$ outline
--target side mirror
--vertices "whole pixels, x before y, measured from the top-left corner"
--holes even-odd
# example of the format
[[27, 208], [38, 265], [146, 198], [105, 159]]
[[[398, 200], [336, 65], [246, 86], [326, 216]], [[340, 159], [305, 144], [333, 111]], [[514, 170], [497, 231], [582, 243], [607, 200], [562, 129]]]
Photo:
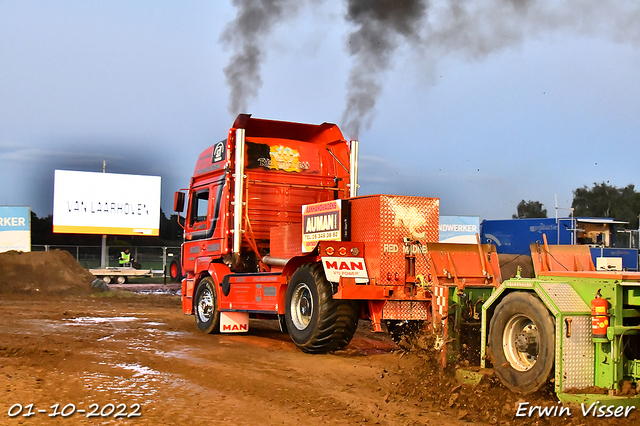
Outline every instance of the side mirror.
[[180, 191], [176, 191], [174, 197], [174, 211], [178, 213], [184, 212], [185, 195], [186, 194]]

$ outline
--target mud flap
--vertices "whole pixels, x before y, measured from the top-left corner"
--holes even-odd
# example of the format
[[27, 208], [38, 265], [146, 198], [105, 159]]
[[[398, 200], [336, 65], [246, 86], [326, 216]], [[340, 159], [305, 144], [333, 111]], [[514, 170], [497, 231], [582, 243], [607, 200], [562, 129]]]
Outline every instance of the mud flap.
[[245, 312], [220, 312], [220, 333], [231, 333], [248, 332], [249, 328], [249, 314]]

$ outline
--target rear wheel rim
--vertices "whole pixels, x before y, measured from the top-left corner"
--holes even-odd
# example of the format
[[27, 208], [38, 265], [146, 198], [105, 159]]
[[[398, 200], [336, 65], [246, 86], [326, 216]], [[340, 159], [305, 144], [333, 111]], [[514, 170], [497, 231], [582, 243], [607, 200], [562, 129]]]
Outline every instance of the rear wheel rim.
[[291, 298], [291, 319], [294, 326], [299, 330], [305, 330], [309, 325], [313, 317], [313, 312], [314, 304], [312, 294], [309, 286], [305, 283], [300, 283], [296, 285]]
[[515, 370], [522, 372], [530, 370], [536, 363], [539, 351], [538, 344], [540, 337], [537, 327], [530, 318], [523, 314], [519, 314], [511, 317], [505, 326], [503, 336], [503, 347], [506, 360], [508, 361]]
[[197, 313], [199, 318], [201, 322], [205, 323], [211, 320], [213, 314], [214, 306], [213, 298], [213, 294], [209, 287], [205, 287], [202, 292], [198, 301]]

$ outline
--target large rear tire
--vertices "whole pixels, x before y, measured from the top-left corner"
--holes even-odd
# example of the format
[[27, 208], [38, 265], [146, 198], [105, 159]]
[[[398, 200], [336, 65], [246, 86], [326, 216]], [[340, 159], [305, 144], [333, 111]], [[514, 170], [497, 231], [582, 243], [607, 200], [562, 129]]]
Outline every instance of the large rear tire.
[[332, 285], [326, 279], [322, 266], [317, 263], [309, 263], [301, 266], [293, 275], [287, 287], [285, 320], [288, 333], [295, 344], [302, 350], [309, 353], [324, 353], [341, 349], [347, 346], [355, 333], [359, 317], [358, 303], [354, 301], [333, 299]]
[[195, 318], [198, 328], [202, 331], [209, 334], [214, 333], [219, 331], [220, 312], [218, 306], [218, 300], [216, 287], [211, 277], [206, 277], [201, 280], [196, 292], [195, 305]]
[[489, 337], [489, 345], [493, 359], [494, 371], [504, 385], [513, 391], [519, 393], [528, 394], [539, 389], [547, 382], [554, 367], [555, 353], [555, 320], [546, 307], [534, 294], [527, 292], [516, 292], [507, 295], [498, 305], [490, 322]]

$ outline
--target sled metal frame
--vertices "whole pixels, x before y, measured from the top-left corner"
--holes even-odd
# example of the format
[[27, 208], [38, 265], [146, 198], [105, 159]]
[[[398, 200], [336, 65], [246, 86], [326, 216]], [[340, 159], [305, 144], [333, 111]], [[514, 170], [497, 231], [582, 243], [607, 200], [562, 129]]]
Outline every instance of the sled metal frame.
[[[636, 382], [640, 379], [640, 360], [625, 358], [622, 337], [640, 333], [640, 326], [624, 326], [625, 319], [640, 317], [640, 273], [595, 271], [586, 246], [549, 246], [532, 244], [532, 257], [537, 279], [514, 279], [506, 281], [497, 289], [482, 307], [481, 348], [481, 367], [485, 368], [488, 355], [488, 322], [495, 307], [506, 294], [517, 291], [535, 292], [556, 320], [555, 359], [555, 392], [562, 402], [577, 404], [604, 400], [608, 405], [640, 405], [640, 397], [616, 396], [624, 379]], [[590, 301], [598, 290], [609, 303], [610, 324], [606, 338], [592, 338]], [[580, 389], [595, 387], [607, 390], [607, 395], [579, 393]]]

